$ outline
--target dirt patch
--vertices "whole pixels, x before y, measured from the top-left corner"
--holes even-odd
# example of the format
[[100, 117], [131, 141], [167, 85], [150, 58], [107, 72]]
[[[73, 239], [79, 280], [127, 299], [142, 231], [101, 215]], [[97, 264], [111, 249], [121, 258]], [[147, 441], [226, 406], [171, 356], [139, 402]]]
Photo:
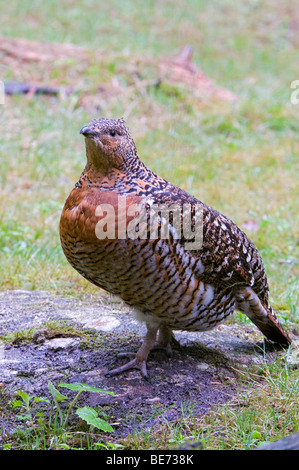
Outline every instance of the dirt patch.
[[[145, 93], [148, 86], [158, 88], [165, 85], [165, 92], [172, 95], [177, 93], [176, 87], [186, 92], [192, 99], [205, 104], [211, 100], [217, 100], [233, 102], [238, 100], [237, 96], [229, 90], [225, 89], [217, 84], [209, 77], [192, 61], [193, 47], [188, 45], [184, 47], [178, 54], [165, 57], [132, 56], [128, 59], [127, 57], [106, 57], [105, 51], [88, 49], [77, 45], [41, 42], [20, 38], [14, 38], [0, 37], [0, 53], [1, 61], [10, 72], [10, 78], [13, 82], [5, 82], [5, 90], [7, 94], [23, 93], [31, 96], [35, 94], [56, 95], [63, 99], [69, 94], [74, 93], [78, 96], [78, 105], [90, 110], [95, 107], [95, 101], [99, 105], [102, 99], [108, 100], [120, 95], [128, 96], [135, 92]], [[100, 72], [95, 75], [101, 77], [100, 83], [86, 80], [90, 69]], [[116, 69], [111, 73], [111, 67]]]
[[[105, 302], [92, 296], [79, 301], [46, 293], [16, 290], [0, 293], [0, 335], [32, 329], [30, 342], [18, 341], [0, 343], [0, 382], [7, 395], [11, 396], [19, 389], [36, 396], [48, 396], [48, 380], [56, 384], [63, 382], [80, 382], [115, 392], [115, 396], [90, 393], [84, 395], [84, 405], [95, 406], [100, 405], [108, 408], [110, 414], [117, 423], [117, 435], [123, 437], [134, 430], [138, 423], [154, 416], [159, 411], [165, 410], [162, 416], [171, 421], [181, 416], [181, 404], [192, 403], [194, 413], [198, 416], [207, 412], [215, 405], [225, 402], [238, 393], [237, 371], [250, 364], [264, 362], [263, 348], [257, 347], [257, 339], [262, 339], [254, 326], [224, 325], [208, 333], [196, 333], [176, 332], [175, 336], [180, 344], [174, 348], [174, 356], [170, 358], [158, 351], [151, 354], [148, 364], [149, 381], [142, 380], [139, 371], [129, 371], [120, 376], [110, 377], [105, 374], [121, 362], [117, 356], [118, 352], [137, 350], [145, 330], [143, 325], [136, 321], [129, 309], [121, 303], [107, 297]], [[49, 321], [65, 322], [70, 327], [61, 332], [49, 332], [45, 325]], [[2, 424], [7, 431], [14, 428], [14, 416], [4, 414]], [[84, 332], [93, 332], [93, 340], [87, 341]], [[159, 414], [151, 420], [151, 425], [163, 418]], [[75, 327], [82, 333], [76, 335]]]

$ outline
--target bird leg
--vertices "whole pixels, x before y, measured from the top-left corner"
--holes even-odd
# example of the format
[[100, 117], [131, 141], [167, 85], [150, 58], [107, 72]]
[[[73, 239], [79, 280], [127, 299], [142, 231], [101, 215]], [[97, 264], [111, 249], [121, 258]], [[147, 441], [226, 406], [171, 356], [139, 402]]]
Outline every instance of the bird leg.
[[168, 357], [172, 357], [173, 353], [172, 350], [171, 343], [176, 341], [173, 334], [171, 329], [167, 326], [165, 325], [161, 325], [159, 329], [158, 336], [158, 340], [152, 349], [153, 350], [164, 350], [166, 353]]
[[158, 329], [158, 325], [151, 325], [147, 324], [147, 332], [145, 336], [142, 344], [137, 353], [120, 353], [117, 357], [133, 357], [133, 359], [124, 365], [112, 370], [107, 374], [111, 376], [119, 374], [127, 370], [134, 369], [139, 369], [143, 378], [147, 379], [148, 377], [147, 369], [146, 364], [148, 356], [150, 351], [153, 347], [155, 343]]

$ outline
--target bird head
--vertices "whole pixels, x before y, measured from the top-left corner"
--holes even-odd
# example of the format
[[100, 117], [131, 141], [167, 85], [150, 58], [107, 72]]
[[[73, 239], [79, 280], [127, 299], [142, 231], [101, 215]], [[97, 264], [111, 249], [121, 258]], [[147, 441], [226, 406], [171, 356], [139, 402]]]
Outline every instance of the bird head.
[[128, 166], [131, 159], [138, 158], [134, 141], [130, 136], [123, 119], [119, 119], [115, 120], [111, 119], [99, 118], [101, 119], [95, 119], [81, 129], [80, 133], [85, 135], [87, 160], [89, 164], [98, 169], [106, 170], [107, 174], [112, 169], [116, 169], [123, 170]]

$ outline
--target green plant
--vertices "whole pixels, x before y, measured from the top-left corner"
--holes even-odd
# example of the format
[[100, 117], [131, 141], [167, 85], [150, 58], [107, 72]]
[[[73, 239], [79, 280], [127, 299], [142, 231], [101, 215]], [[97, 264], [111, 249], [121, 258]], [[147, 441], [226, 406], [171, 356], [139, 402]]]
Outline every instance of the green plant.
[[[93, 408], [85, 406], [85, 407], [76, 409], [76, 414], [90, 425], [100, 430], [107, 432], [113, 432], [113, 427], [108, 423], [99, 417], [97, 411]], [[84, 384], [78, 383], [70, 384], [62, 383], [58, 386], [66, 388], [73, 391], [78, 391], [75, 397], [71, 403], [67, 411], [64, 422], [65, 427], [68, 423], [69, 417], [72, 410], [75, 404], [83, 392], [106, 393], [114, 396], [113, 392], [109, 392], [102, 389], [91, 386]], [[51, 384], [52, 389], [56, 389], [52, 392], [53, 397], [58, 391], [58, 397], [62, 394]]]
[[[44, 448], [70, 448], [68, 441], [72, 436], [72, 427], [69, 422], [71, 414], [78, 401], [81, 394], [85, 392], [102, 393], [113, 395], [113, 393], [102, 389], [85, 384], [79, 383], [68, 384], [60, 382], [59, 387], [65, 388], [71, 391], [77, 392], [73, 399], [64, 395], [49, 380], [48, 387], [51, 398], [31, 396], [26, 392], [20, 390], [17, 392], [20, 398], [13, 402], [13, 408], [20, 408], [20, 414], [16, 417], [25, 423], [25, 427], [18, 430], [18, 437], [22, 442], [26, 441], [26, 446], [33, 449]], [[76, 409], [76, 415], [89, 426], [96, 430], [110, 433], [114, 431], [113, 427], [104, 419], [99, 416], [99, 412], [92, 407], [84, 406]], [[68, 406], [63, 407], [62, 403], [69, 401]], [[97, 443], [103, 446], [110, 446], [107, 444]]]
[[44, 426], [45, 413], [42, 411], [36, 411], [36, 404], [39, 403], [46, 404], [44, 403], [50, 404], [50, 401], [46, 397], [41, 397], [31, 396], [26, 392], [19, 390], [18, 394], [22, 400], [16, 400], [12, 403], [14, 408], [20, 408], [21, 414], [17, 416], [19, 420], [25, 421], [26, 428], [30, 430], [29, 433], [34, 435], [35, 439], [35, 446], [40, 444], [41, 440], [45, 440], [44, 439], [45, 424]]

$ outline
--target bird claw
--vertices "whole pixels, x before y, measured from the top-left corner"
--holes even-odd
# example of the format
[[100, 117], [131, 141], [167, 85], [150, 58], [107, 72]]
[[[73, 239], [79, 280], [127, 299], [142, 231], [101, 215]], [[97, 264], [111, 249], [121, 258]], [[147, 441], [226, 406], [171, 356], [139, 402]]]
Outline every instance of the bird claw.
[[135, 353], [121, 353], [117, 355], [119, 356], [117, 357], [134, 357], [134, 359], [133, 359], [122, 366], [119, 367], [111, 370], [106, 375], [110, 376], [114, 376], [122, 373], [125, 371], [132, 369], [139, 369], [143, 378], [148, 380], [148, 376], [146, 362], [145, 360], [141, 360], [137, 358]]
[[[136, 353], [132, 352], [124, 352], [116, 354], [118, 358], [128, 357], [132, 360], [119, 367], [111, 370], [106, 375], [110, 376], [114, 376], [122, 373], [125, 371], [132, 369], [139, 369], [143, 378], [148, 380], [148, 374], [147, 369], [146, 360], [138, 358]], [[173, 357], [173, 352], [169, 342], [166, 346], [158, 342], [151, 348], [151, 351], [161, 350], [165, 351], [168, 357]]]
[[161, 350], [165, 352], [166, 352], [167, 356], [171, 358], [172, 356], [173, 358], [173, 351], [171, 346], [169, 342], [166, 346], [159, 343], [156, 343], [152, 349], [151, 348], [151, 352], [154, 351]]
[[136, 357], [136, 353], [132, 352], [121, 352], [123, 353], [118, 353], [117, 356], [119, 358], [126, 357], [134, 359]]

